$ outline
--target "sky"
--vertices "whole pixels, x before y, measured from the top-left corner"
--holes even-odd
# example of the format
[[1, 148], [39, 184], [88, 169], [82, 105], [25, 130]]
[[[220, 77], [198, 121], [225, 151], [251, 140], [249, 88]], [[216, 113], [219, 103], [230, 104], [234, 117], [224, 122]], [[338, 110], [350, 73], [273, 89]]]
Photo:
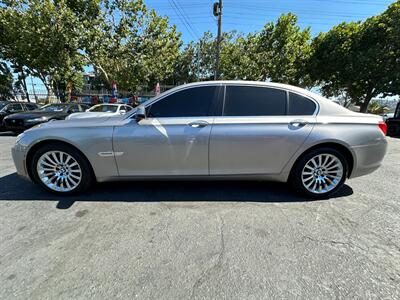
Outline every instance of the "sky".
[[[369, 17], [376, 15], [384, 11], [395, 0], [274, 0], [223, 0], [222, 31], [228, 31], [235, 30], [245, 33], [260, 31], [266, 22], [275, 21], [282, 14], [292, 12], [298, 16], [298, 24], [303, 28], [310, 26], [312, 35], [316, 35], [320, 32], [325, 32], [334, 26], [344, 21], [351, 21], [364, 20]], [[216, 35], [217, 31], [216, 19], [212, 13], [213, 0], [143, 0], [147, 7], [155, 9], [157, 14], [169, 17], [171, 23], [177, 26], [178, 31], [182, 33], [182, 39], [185, 44], [200, 38], [205, 31], [210, 31]], [[32, 83], [39, 89], [44, 90], [44, 86], [38, 78], [33, 78], [32, 82], [28, 79], [29, 92], [32, 93]], [[92, 71], [92, 67], [85, 67], [86, 72]]]
[[[240, 32], [247, 33], [261, 30], [264, 24], [271, 21], [274, 21], [282, 14], [290, 12], [295, 13], [298, 17], [298, 23], [302, 28], [310, 26], [313, 37], [320, 32], [325, 32], [334, 26], [344, 21], [348, 22], [351, 21], [364, 20], [369, 17], [376, 15], [384, 11], [394, 0], [274, 0], [223, 0], [222, 31], [236, 30]], [[216, 35], [217, 29], [216, 19], [212, 14], [212, 7], [214, 0], [144, 0], [145, 4], [150, 8], [154, 8], [159, 15], [168, 16], [171, 23], [176, 24], [177, 28], [182, 34], [182, 38], [185, 43], [198, 39], [204, 32], [209, 30]]]

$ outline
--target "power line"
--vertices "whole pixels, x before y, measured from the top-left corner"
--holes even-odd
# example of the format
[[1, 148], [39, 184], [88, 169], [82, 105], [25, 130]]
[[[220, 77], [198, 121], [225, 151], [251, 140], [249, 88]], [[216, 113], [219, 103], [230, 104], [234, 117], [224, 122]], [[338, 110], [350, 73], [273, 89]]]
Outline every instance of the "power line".
[[169, 0], [169, 2], [174, 10], [176, 14], [182, 22], [188, 31], [191, 36], [195, 39], [197, 39], [198, 38], [196, 33], [193, 29], [190, 24], [185, 17], [181, 12], [178, 7], [175, 1], [176, 0]]

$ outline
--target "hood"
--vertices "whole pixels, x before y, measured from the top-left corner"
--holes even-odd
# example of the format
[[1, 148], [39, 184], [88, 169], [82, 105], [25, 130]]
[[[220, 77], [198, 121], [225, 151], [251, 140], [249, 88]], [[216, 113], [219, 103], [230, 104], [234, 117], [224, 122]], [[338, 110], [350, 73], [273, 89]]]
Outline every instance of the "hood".
[[36, 118], [43, 117], [43, 116], [48, 118], [55, 117], [65, 116], [68, 114], [67, 113], [60, 111], [62, 112], [55, 112], [35, 111], [31, 111], [29, 112], [25, 112], [13, 114], [9, 116], [8, 115], [8, 119], [32, 119]]
[[116, 115], [120, 115], [117, 113], [97, 112], [82, 112], [80, 113], [75, 113], [70, 115], [69, 118], [70, 119], [83, 118], [95, 118], [104, 117], [108, 117]]
[[118, 116], [109, 117], [87, 118], [74, 118], [66, 120], [56, 120], [49, 122], [43, 123], [29, 130], [37, 130], [53, 128], [65, 128], [94, 127], [117, 126], [124, 124], [130, 120], [124, 118], [124, 116], [116, 115]]

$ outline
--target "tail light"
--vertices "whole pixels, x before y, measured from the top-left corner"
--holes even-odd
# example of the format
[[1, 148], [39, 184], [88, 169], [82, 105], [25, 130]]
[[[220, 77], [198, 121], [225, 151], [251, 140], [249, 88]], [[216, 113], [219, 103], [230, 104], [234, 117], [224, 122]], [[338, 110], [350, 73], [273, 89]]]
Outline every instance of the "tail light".
[[385, 122], [381, 121], [380, 121], [378, 125], [378, 126], [385, 136], [387, 133], [387, 124]]

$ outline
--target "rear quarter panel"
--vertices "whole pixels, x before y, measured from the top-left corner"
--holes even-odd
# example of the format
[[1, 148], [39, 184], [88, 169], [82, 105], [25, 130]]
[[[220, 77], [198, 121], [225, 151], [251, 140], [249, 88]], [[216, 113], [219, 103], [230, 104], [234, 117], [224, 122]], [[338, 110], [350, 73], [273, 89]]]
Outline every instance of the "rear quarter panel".
[[335, 117], [317, 117], [317, 121], [312, 131], [307, 140], [291, 159], [288, 163], [283, 172], [283, 177], [287, 178], [293, 165], [300, 156], [309, 149], [315, 146], [326, 143], [335, 143], [346, 147], [351, 152], [353, 159], [353, 169], [351, 173], [352, 178], [369, 173], [379, 167], [386, 153], [387, 143], [386, 138], [382, 132], [378, 127], [379, 118], [371, 117], [366, 115], [360, 116]]

